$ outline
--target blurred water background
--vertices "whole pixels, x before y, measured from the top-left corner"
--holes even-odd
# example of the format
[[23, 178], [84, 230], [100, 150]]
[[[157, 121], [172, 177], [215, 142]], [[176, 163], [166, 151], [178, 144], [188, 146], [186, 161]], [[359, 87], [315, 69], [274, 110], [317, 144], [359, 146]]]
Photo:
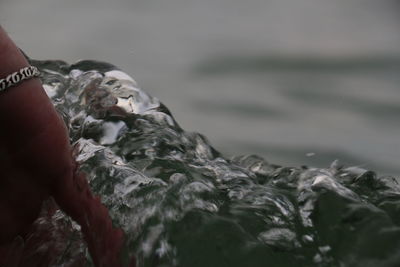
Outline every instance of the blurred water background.
[[143, 89], [166, 104], [184, 129], [203, 133], [217, 149], [227, 155], [258, 154], [270, 162], [282, 165], [327, 167], [336, 159], [345, 164], [378, 171], [380, 175], [400, 175], [400, 120], [400, 67], [399, 2], [395, 0], [212, 0], [112, 0], [71, 0], [65, 1], [43, 0], [0, 0], [0, 23], [27, 54], [35, 59], [62, 59], [72, 63], [80, 59], [95, 59], [113, 63], [134, 77]]

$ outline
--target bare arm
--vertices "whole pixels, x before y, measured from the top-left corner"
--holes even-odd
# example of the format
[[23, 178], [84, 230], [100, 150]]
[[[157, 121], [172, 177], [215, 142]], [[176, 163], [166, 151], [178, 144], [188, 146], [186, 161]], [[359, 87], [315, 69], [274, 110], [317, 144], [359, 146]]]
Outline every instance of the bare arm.
[[[2, 172], [0, 176], [0, 245], [10, 241], [17, 235], [23, 234], [37, 217], [43, 200], [49, 196], [53, 196], [60, 208], [81, 225], [83, 233], [93, 259], [97, 266], [120, 266], [120, 252], [123, 241], [123, 234], [121, 230], [113, 228], [108, 212], [99, 199], [92, 194], [84, 174], [77, 171], [77, 165], [72, 155], [67, 129], [63, 121], [56, 111], [38, 79], [30, 79], [0, 93], [0, 168]], [[4, 30], [0, 26], [0, 79], [24, 67], [28, 66], [28, 62]]]

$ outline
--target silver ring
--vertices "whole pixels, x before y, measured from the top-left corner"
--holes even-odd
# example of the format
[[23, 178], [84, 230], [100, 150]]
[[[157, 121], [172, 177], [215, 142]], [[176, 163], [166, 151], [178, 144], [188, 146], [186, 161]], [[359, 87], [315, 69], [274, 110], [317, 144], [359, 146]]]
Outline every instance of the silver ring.
[[34, 66], [30, 66], [20, 69], [20, 70], [9, 75], [4, 79], [0, 79], [0, 92], [3, 91], [8, 88], [16, 85], [22, 82], [22, 81], [30, 79], [39, 76], [40, 74], [39, 70]]

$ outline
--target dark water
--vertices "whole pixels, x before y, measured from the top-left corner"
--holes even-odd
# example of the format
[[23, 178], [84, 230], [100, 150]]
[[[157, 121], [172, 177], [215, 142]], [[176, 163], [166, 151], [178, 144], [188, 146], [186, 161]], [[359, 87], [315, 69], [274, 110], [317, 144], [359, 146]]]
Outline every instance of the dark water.
[[[77, 150], [81, 169], [87, 173], [93, 190], [102, 197], [103, 202], [109, 207], [114, 223], [126, 232], [127, 238], [124, 254], [126, 258], [134, 254], [137, 258], [139, 266], [243, 267], [328, 266], [400, 266], [400, 186], [394, 177], [380, 176], [369, 170], [335, 162], [329, 168], [317, 168], [307, 167], [295, 168], [276, 165], [258, 156], [251, 155], [226, 157], [212, 147], [203, 135], [183, 130], [163, 104], [140, 89], [128, 75], [109, 64], [92, 61], [85, 61], [70, 65], [60, 61], [33, 61], [41, 70], [45, 89], [68, 126], [72, 142]], [[85, 251], [85, 247], [66, 246], [64, 254], [54, 266], [68, 266], [71, 257], [79, 252]], [[254, 108], [245, 111], [255, 114], [264, 112], [272, 116], [278, 116], [266, 109]], [[60, 214], [58, 219], [68, 220]]]
[[33, 58], [60, 58], [71, 62], [89, 58], [112, 62], [131, 74], [148, 92], [162, 100], [170, 108], [183, 128], [204, 133], [215, 147], [226, 155], [259, 154], [271, 161], [286, 166], [302, 166], [328, 167], [334, 160], [391, 175], [400, 176], [400, 124], [399, 63], [400, 53], [399, 0], [159, 0], [71, 0], [65, 1], [43, 0], [0, 0], [0, 22], [17, 44]]

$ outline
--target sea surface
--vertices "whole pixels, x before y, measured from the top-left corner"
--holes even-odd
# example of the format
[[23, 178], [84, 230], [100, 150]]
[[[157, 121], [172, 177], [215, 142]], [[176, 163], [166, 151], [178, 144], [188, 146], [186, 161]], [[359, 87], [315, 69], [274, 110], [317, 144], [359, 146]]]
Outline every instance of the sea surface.
[[335, 159], [347, 166], [356, 166], [381, 173], [400, 176], [400, 74], [399, 2], [394, 0], [249, 0], [245, 1], [231, 0], [113, 0], [72, 0], [64, 1], [42, 0], [0, 0], [0, 23], [27, 54], [38, 59], [61, 59], [72, 62], [82, 59], [96, 59], [113, 63], [134, 77], [145, 90], [166, 104], [184, 129], [203, 133], [217, 149], [227, 155], [256, 154], [275, 164], [298, 167], [303, 165], [327, 168]]
[[[93, 191], [108, 208], [115, 227], [122, 228], [125, 234], [122, 258], [125, 264], [135, 256], [137, 267], [244, 267], [312, 267], [358, 267], [375, 266], [396, 267], [400, 265], [400, 185], [394, 177], [378, 175], [368, 169], [344, 166], [336, 161], [326, 168], [304, 167], [297, 168], [272, 164], [262, 157], [250, 155], [228, 157], [213, 147], [204, 135], [184, 130], [164, 104], [144, 91], [129, 75], [108, 63], [93, 61], [81, 61], [71, 65], [62, 61], [32, 61], [40, 70], [44, 88], [67, 125], [74, 154]], [[14, 240], [15, 253], [21, 253], [19, 266], [40, 267], [94, 266], [78, 225], [60, 211], [55, 211], [46, 204], [23, 243], [19, 237]]]
[[[115, 227], [122, 228], [125, 234], [122, 256], [125, 263], [135, 257], [137, 267], [293, 267], [396, 267], [400, 265], [400, 184], [394, 177], [378, 175], [367, 169], [345, 166], [336, 161], [326, 168], [304, 167], [297, 168], [272, 164], [262, 157], [250, 155], [228, 157], [213, 147], [204, 135], [184, 130], [165, 105], [142, 89], [129, 75], [111, 64], [97, 61], [81, 61], [71, 65], [62, 61], [32, 61], [42, 72], [41, 78], [46, 92], [67, 125], [76, 158], [93, 191], [108, 208]], [[20, 237], [14, 240], [15, 254], [22, 253], [19, 266], [40, 267], [93, 267], [92, 262], [78, 225], [59, 210], [55, 212], [46, 204], [23, 243]]]

